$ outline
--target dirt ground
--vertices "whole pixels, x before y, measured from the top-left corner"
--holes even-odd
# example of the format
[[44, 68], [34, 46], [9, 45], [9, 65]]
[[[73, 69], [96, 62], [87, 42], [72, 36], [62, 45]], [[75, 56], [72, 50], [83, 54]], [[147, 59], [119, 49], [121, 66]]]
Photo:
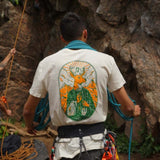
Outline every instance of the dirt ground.
[[[155, 155], [149, 158], [142, 158], [141, 155], [137, 154], [132, 154], [131, 156], [131, 160], [160, 160], [160, 153], [159, 155]], [[119, 154], [119, 159], [122, 160], [128, 160], [128, 155], [124, 154]]]

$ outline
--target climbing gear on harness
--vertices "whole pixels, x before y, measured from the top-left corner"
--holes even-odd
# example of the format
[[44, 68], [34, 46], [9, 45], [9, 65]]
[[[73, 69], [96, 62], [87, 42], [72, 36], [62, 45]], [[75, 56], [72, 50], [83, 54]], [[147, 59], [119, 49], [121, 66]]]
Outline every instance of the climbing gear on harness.
[[108, 131], [107, 132], [107, 133], [104, 138], [104, 153], [102, 159], [103, 160], [119, 160], [118, 153], [117, 155], [117, 150], [115, 141], [116, 135], [114, 132]]
[[53, 144], [51, 151], [51, 153], [50, 160], [54, 160], [55, 154], [55, 148]]
[[89, 155], [86, 149], [85, 145], [83, 141], [83, 134], [81, 129], [79, 129], [79, 136], [80, 134], [79, 138], [80, 142], [79, 140], [80, 150], [80, 152], [78, 160], [81, 158], [82, 150], [82, 148], [83, 146], [84, 150], [88, 157], [89, 159]]

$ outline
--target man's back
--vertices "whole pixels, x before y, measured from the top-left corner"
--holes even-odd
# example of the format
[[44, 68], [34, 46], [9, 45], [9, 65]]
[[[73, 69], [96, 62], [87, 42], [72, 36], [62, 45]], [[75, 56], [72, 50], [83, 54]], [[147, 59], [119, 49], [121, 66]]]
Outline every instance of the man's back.
[[[107, 90], [107, 86], [112, 91], [115, 89], [120, 88], [125, 82], [118, 69], [114, 61], [113, 57], [103, 53], [92, 50], [86, 49], [70, 50], [72, 49], [63, 49], [58, 52], [48, 57], [41, 61], [37, 72], [41, 72], [35, 79], [36, 84], [33, 83], [33, 85], [30, 91], [31, 95], [39, 94], [43, 97], [46, 93], [38, 93], [37, 89], [41, 85], [40, 90], [46, 91], [49, 93], [50, 113], [51, 118], [54, 125], [59, 126], [84, 123], [82, 124], [89, 124], [101, 122], [104, 122], [106, 118], [108, 109]], [[43, 85], [40, 84], [43, 80]]]

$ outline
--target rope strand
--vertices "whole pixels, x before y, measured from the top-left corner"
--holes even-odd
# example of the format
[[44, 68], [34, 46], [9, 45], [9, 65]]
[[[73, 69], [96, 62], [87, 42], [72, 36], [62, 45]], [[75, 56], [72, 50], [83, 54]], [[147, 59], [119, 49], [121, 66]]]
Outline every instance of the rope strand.
[[[5, 156], [4, 157], [2, 150], [3, 152], [3, 146], [5, 134], [7, 129], [7, 125], [6, 125], [4, 130], [2, 139], [1, 144], [1, 159], [4, 160], [23, 160], [29, 156], [33, 153], [36, 153], [30, 158], [28, 158], [28, 160], [32, 159], [37, 156], [38, 153], [37, 152], [34, 147], [30, 146], [32, 145], [32, 141], [31, 144], [26, 145], [26, 144], [21, 145], [21, 147], [13, 153], [12, 153], [8, 155], [8, 154], [7, 152]], [[23, 8], [23, 12], [22, 12], [19, 24], [18, 29], [16, 36], [15, 42], [14, 45], [14, 49], [16, 46], [19, 35], [22, 23], [24, 12], [27, 5], [27, 0], [25, 0], [24, 6]], [[12, 67], [13, 65], [14, 56], [13, 54], [11, 61], [8, 75], [7, 80], [5, 91], [4, 93], [4, 97], [6, 97], [7, 93], [8, 86], [10, 79]], [[7, 101], [6, 102], [7, 109], [9, 109], [9, 107]], [[7, 118], [7, 123], [8, 121], [8, 116]]]
[[[16, 48], [16, 46], [19, 35], [22, 23], [24, 12], [26, 8], [27, 4], [27, 1], [29, 0], [25, 0], [24, 6], [23, 9], [20, 20], [17, 33], [16, 36], [15, 43], [14, 44], [14, 48]], [[11, 61], [8, 75], [6, 87], [4, 95], [6, 98], [8, 86], [10, 79], [11, 72], [13, 64], [14, 56], [13, 54]]]
[[[28, 160], [34, 159], [38, 154], [38, 153], [35, 148], [32, 140], [31, 143], [24, 142], [20, 147], [19, 149], [14, 152], [9, 154], [6, 152], [5, 156], [1, 156], [0, 158], [2, 158], [2, 160], [24, 160], [26, 157], [27, 159]], [[28, 157], [30, 156], [30, 158], [27, 158]]]

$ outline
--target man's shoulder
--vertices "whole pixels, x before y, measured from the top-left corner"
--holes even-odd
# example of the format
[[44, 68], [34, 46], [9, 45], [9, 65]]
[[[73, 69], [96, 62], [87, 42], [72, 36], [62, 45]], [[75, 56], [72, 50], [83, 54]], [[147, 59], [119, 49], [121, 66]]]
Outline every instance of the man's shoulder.
[[58, 51], [52, 54], [45, 57], [41, 60], [41, 63], [46, 63], [57, 59], [54, 58], [58, 58], [56, 57], [60, 56], [61, 51], [62, 50]]
[[107, 53], [102, 52], [98, 51], [95, 51], [95, 54], [100, 57], [110, 59], [114, 59], [113, 56], [112, 56]]

